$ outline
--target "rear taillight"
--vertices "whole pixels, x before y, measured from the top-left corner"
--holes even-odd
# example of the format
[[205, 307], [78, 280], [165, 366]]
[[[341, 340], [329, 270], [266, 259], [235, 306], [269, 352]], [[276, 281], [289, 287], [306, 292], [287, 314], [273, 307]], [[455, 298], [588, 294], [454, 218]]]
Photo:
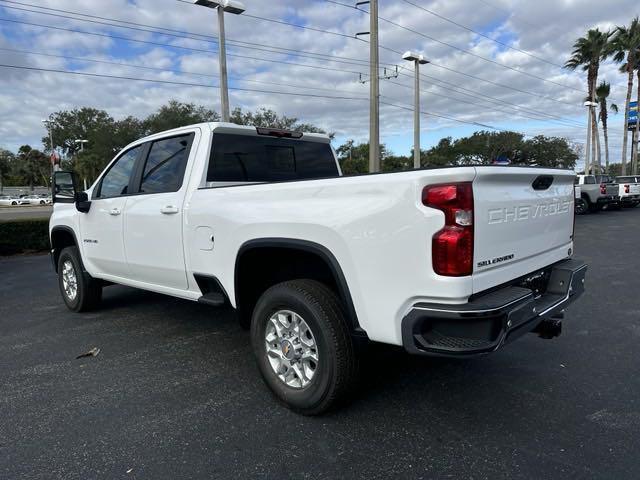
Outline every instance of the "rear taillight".
[[600, 184], [600, 193], [602, 194], [606, 194], [606, 185], [604, 184]]
[[472, 274], [473, 260], [473, 242], [474, 238], [473, 225], [473, 193], [471, 181], [457, 184], [434, 185], [425, 187], [422, 193], [422, 201], [425, 206], [431, 207], [442, 211], [445, 217], [445, 226], [433, 236], [432, 245], [433, 268], [437, 274], [445, 276], [463, 276]]
[[626, 184], [624, 186], [624, 193], [628, 194], [629, 192], [630, 194], [630, 185]]

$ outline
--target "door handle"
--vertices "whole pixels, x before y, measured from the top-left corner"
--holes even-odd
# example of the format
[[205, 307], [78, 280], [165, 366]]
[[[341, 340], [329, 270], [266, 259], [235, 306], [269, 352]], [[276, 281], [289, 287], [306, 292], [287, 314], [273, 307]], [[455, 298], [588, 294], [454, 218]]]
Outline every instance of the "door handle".
[[116, 208], [114, 208], [109, 211], [109, 213], [110, 215], [115, 216], [122, 214], [121, 213], [120, 209]]
[[178, 213], [179, 210], [178, 207], [170, 205], [168, 205], [166, 206], [161, 208], [161, 213], [166, 214], [174, 214]]

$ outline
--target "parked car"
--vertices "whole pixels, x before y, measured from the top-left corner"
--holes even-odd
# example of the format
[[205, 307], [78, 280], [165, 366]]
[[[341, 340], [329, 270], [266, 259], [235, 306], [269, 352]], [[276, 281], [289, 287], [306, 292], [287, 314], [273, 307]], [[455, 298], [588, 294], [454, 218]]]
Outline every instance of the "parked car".
[[587, 265], [573, 257], [573, 172], [558, 169], [469, 166], [343, 177], [328, 136], [214, 122], [179, 128], [138, 140], [120, 152], [86, 192], [78, 192], [72, 172], [56, 172], [54, 179], [54, 209], [50, 223], [51, 254], [63, 300], [72, 312], [97, 308], [105, 282], [125, 284], [214, 306], [230, 305], [237, 310], [240, 323], [249, 328], [253, 351], [265, 382], [287, 406], [304, 414], [320, 414], [338, 403], [356, 383], [358, 344], [369, 340], [402, 346], [412, 354], [459, 358], [491, 353], [531, 330], [548, 339], [559, 334], [563, 310], [583, 293]]
[[620, 197], [618, 191], [618, 185], [613, 182], [610, 177], [603, 175], [576, 175], [575, 186], [580, 186], [581, 192], [581, 197], [585, 202], [589, 211], [593, 213], [601, 210], [606, 207], [620, 208]]
[[6, 205], [13, 206], [24, 205], [29, 203], [28, 200], [14, 196], [3, 196], [1, 197], [0, 198], [0, 205]]
[[619, 187], [619, 193], [621, 200], [621, 204], [625, 207], [636, 207], [640, 202], [640, 176], [619, 176], [614, 178]]
[[47, 203], [47, 199], [45, 196], [39, 195], [31, 195], [23, 197], [23, 199], [27, 204], [34, 205], [46, 205]]

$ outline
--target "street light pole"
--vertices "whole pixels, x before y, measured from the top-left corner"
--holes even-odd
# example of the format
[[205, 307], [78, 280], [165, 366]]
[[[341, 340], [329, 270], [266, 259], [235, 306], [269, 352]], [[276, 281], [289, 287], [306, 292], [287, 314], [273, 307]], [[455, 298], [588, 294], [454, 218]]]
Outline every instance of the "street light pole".
[[[583, 106], [587, 107], [588, 111], [587, 139], [585, 151], [585, 173], [588, 174], [596, 174], [592, 169], [591, 160], [592, 162], [591, 155], [592, 131], [592, 107], [597, 104], [594, 102], [589, 101], [585, 101]], [[622, 175], [626, 174], [623, 170]]]
[[420, 130], [420, 117], [421, 113], [420, 102], [420, 72], [419, 74], [420, 65], [428, 64], [430, 62], [424, 59], [423, 55], [408, 51], [403, 54], [403, 59], [414, 63], [415, 78], [414, 82], [414, 141], [413, 145], [414, 153], [414, 169], [421, 168]]
[[235, 0], [193, 0], [194, 4], [210, 8], [217, 9], [218, 21], [219, 57], [220, 81], [221, 109], [222, 122], [230, 122], [230, 112], [228, 90], [228, 79], [226, 57], [225, 26], [224, 21], [224, 13], [240, 14], [245, 11], [244, 5], [240, 2]]
[[222, 122], [230, 122], [230, 112], [228, 92], [228, 81], [227, 74], [226, 53], [225, 32], [224, 15], [224, 9], [219, 7], [217, 8], [218, 19], [219, 43], [219, 60], [220, 78]]
[[369, 0], [370, 6], [370, 78], [371, 82], [370, 87], [370, 124], [369, 147], [369, 170], [371, 173], [380, 171], [380, 145], [379, 122], [379, 102], [380, 98], [379, 87], [379, 62], [378, 17], [378, 0]]

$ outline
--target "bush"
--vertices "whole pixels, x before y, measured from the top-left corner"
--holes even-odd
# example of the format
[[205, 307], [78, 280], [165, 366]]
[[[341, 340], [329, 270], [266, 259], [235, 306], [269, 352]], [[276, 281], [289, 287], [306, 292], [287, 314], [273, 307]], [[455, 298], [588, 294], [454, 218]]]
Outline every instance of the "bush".
[[14, 220], [0, 223], [0, 255], [10, 255], [29, 252], [40, 251], [45, 251], [50, 248], [49, 233], [48, 231], [49, 219], [27, 219], [25, 220]]

